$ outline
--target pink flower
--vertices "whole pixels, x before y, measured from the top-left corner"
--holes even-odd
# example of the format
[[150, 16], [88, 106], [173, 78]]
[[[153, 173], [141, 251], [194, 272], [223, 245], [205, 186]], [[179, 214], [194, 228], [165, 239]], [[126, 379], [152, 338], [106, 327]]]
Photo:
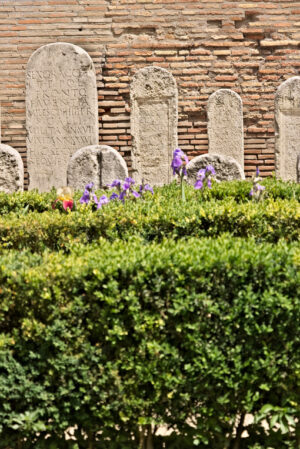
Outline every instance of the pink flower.
[[74, 203], [75, 202], [71, 199], [67, 200], [63, 200], [63, 208], [67, 211], [68, 208], [71, 211], [73, 207]]

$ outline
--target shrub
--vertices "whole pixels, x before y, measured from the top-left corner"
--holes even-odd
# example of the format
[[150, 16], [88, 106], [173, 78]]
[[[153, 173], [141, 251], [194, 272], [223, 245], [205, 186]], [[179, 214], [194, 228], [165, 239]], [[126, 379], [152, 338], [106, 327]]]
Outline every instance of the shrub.
[[[161, 448], [164, 441], [169, 449], [190, 447], [237, 448], [297, 448], [294, 421], [299, 415], [299, 381], [300, 255], [298, 243], [259, 244], [253, 239], [241, 239], [224, 236], [214, 239], [164, 240], [160, 243], [145, 244], [143, 239], [110, 242], [102, 239], [98, 245], [75, 245], [70, 255], [55, 253], [32, 254], [28, 251], [4, 251], [1, 258], [0, 291], [0, 448], [87, 448], [130, 449], [138, 446], [139, 436], [151, 426], [162, 424], [172, 427], [180, 436], [154, 437], [155, 448]], [[247, 426], [248, 437], [238, 440], [245, 425], [238, 426], [234, 437], [235, 422], [241, 422], [247, 412], [257, 417], [257, 423]], [[279, 425], [273, 423], [270, 433], [262, 426], [260, 418], [276, 415]], [[65, 432], [74, 427], [76, 441], [66, 441]]]
[[[54, 189], [49, 193], [39, 193], [35, 190], [27, 192], [20, 192], [8, 195], [0, 192], [0, 214], [6, 214], [10, 212], [16, 212], [23, 215], [30, 211], [43, 212], [51, 209], [51, 205], [55, 200], [57, 196], [56, 190]], [[196, 192], [193, 186], [186, 185], [185, 190], [187, 200], [194, 201], [211, 200], [209, 199], [222, 200], [234, 199], [237, 203], [252, 201], [249, 195], [252, 185], [251, 181], [229, 181], [231, 182], [213, 183], [212, 189], [208, 189], [204, 192]], [[269, 199], [295, 199], [299, 201], [300, 197], [300, 184], [289, 182], [285, 182], [269, 178], [264, 180], [263, 183], [266, 187], [266, 194]], [[155, 194], [161, 203], [165, 201], [166, 205], [171, 201], [180, 196], [179, 187], [174, 181], [172, 184], [159, 188], [155, 188]], [[82, 192], [76, 192], [74, 198], [77, 203], [82, 195]], [[98, 192], [98, 196], [104, 192]]]
[[104, 206], [99, 212], [87, 207], [68, 214], [62, 214], [58, 211], [39, 213], [33, 212], [23, 216], [11, 213], [0, 218], [0, 243], [2, 248], [29, 248], [33, 251], [39, 251], [48, 248], [54, 250], [63, 249], [68, 250], [70, 246], [74, 242], [90, 243], [104, 237], [113, 240], [119, 238], [126, 239], [133, 235], [139, 235], [148, 241], [155, 240], [160, 240], [166, 237], [174, 238], [216, 236], [226, 232], [236, 236], [244, 237], [253, 236], [259, 241], [275, 242], [282, 238], [291, 241], [299, 239], [299, 228], [300, 216], [299, 203], [295, 200], [276, 200], [271, 199], [255, 204], [251, 202], [237, 204], [233, 199], [218, 201], [214, 200], [203, 202], [188, 201], [183, 208], [180, 198], [171, 201], [168, 196], [160, 197], [151, 197], [144, 201], [129, 201], [124, 204], [114, 202]]
[[20, 214], [24, 215], [30, 211], [43, 212], [51, 209], [51, 203], [55, 200], [56, 192], [54, 191], [50, 193], [38, 193], [36, 190], [28, 192], [19, 192], [12, 194], [7, 194], [0, 191], [0, 214], [4, 215], [10, 212], [17, 212]]

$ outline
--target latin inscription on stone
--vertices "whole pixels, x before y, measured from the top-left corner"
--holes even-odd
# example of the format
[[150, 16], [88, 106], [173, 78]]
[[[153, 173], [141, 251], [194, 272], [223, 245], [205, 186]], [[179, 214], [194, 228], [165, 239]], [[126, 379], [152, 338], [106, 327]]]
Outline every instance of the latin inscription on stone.
[[243, 129], [243, 120], [242, 101], [239, 95], [230, 89], [220, 89], [211, 95], [208, 102], [208, 127], [209, 153], [233, 157], [238, 162], [243, 169], [244, 166], [244, 152]]
[[132, 107], [131, 120], [131, 130], [133, 138], [132, 163], [133, 171], [133, 176], [139, 183], [143, 180], [153, 185], [162, 185], [171, 182], [171, 171], [170, 167], [172, 158], [172, 154], [177, 145], [177, 89], [175, 81], [173, 77], [167, 70], [157, 67], [148, 67], [138, 71], [135, 75], [131, 87], [131, 103]]
[[67, 184], [67, 168], [70, 156], [81, 147], [98, 143], [98, 124], [96, 79], [92, 60], [84, 50], [74, 45], [65, 43], [56, 43], [43, 46], [32, 55], [27, 65], [26, 78], [26, 118], [29, 180], [29, 189], [36, 188], [42, 191], [50, 190], [53, 186], [59, 187]]
[[297, 182], [298, 178], [297, 160], [300, 152], [300, 77], [293, 77], [284, 82], [279, 87], [275, 99], [275, 120], [276, 126], [275, 143], [276, 176], [286, 181], [290, 180]]

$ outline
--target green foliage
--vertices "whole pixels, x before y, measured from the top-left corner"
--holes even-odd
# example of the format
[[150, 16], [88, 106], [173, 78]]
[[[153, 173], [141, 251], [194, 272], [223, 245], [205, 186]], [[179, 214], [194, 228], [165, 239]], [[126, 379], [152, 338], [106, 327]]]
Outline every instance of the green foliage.
[[[254, 238], [244, 239], [224, 235], [217, 238], [164, 239], [160, 242], [147, 243], [141, 238], [110, 241], [103, 239], [89, 245], [70, 243], [70, 255], [60, 252], [2, 251], [0, 269], [0, 448], [45, 449], [65, 448], [70, 449], [124, 449], [139, 448], [139, 430], [163, 424], [176, 432], [168, 437], [154, 437], [154, 449], [202, 448], [248, 448], [297, 449], [297, 440], [295, 424], [299, 418], [299, 400], [300, 250], [298, 242], [258, 243]], [[255, 422], [247, 426], [248, 438], [242, 438], [238, 447], [235, 423], [248, 412], [255, 416]], [[74, 440], [65, 439], [70, 428], [75, 430]], [[137, 202], [128, 207], [130, 213], [138, 208]], [[263, 426], [264, 420], [271, 423], [269, 431]], [[281, 215], [278, 204], [272, 213]], [[82, 228], [90, 215], [83, 215]], [[66, 219], [80, 218], [75, 214], [69, 214]]]
[[0, 217], [0, 248], [13, 248], [18, 249], [29, 248], [33, 251], [40, 251], [46, 248], [53, 250], [63, 249], [67, 250], [75, 242], [90, 243], [104, 237], [113, 240], [120, 238], [127, 239], [134, 235], [139, 235], [147, 241], [155, 240], [160, 241], [167, 236], [171, 238], [217, 236], [225, 232], [230, 233], [234, 236], [246, 237], [253, 236], [259, 241], [277, 242], [281, 237], [290, 242], [299, 239], [300, 210], [298, 201], [294, 199], [270, 199], [257, 203], [252, 202], [236, 203], [234, 199], [202, 201], [189, 199], [183, 206], [180, 199], [168, 196], [170, 192], [166, 191], [165, 195], [149, 196], [146, 200], [128, 201], [123, 204], [119, 202], [111, 202], [98, 211], [93, 211], [91, 206], [81, 206], [75, 211], [67, 214], [52, 210], [44, 213], [33, 212], [22, 215], [11, 213]]
[[[49, 193], [39, 193], [35, 190], [27, 192], [20, 192], [8, 195], [0, 192], [0, 216], [11, 212], [15, 212], [23, 215], [30, 211], [43, 212], [50, 210], [52, 202], [58, 197], [55, 188]], [[193, 186], [186, 185], [185, 189], [187, 200], [192, 201], [213, 200], [222, 200], [233, 199], [238, 203], [251, 201], [249, 195], [252, 185], [251, 181], [229, 181], [231, 182], [213, 183], [212, 190], [206, 189], [205, 192], [195, 190]], [[295, 199], [299, 201], [300, 197], [300, 185], [296, 183], [279, 181], [271, 178], [266, 178], [262, 183], [266, 188], [266, 194], [269, 199]], [[166, 206], [171, 199], [171, 202], [180, 197], [180, 188], [174, 181], [172, 184], [159, 188], [155, 188], [155, 195], [162, 204], [164, 201]], [[82, 195], [82, 192], [76, 192], [74, 198], [77, 203]], [[98, 197], [105, 192], [96, 192]]]
[[[256, 204], [249, 197], [251, 182], [220, 183], [200, 193], [191, 186], [185, 187], [186, 201], [182, 204], [179, 186], [175, 183], [155, 190], [155, 195], [146, 194], [144, 199], [112, 202], [98, 211], [79, 204], [80, 192], [76, 193], [77, 209], [69, 213], [53, 211], [51, 205], [56, 198], [56, 190], [42, 195], [34, 191], [0, 196], [0, 449], [149, 449], [151, 437], [155, 449], [189, 449], [193, 447], [223, 449], [300, 449], [299, 379], [300, 373], [299, 349], [300, 288], [299, 207], [300, 185], [267, 179], [262, 182], [266, 187], [266, 199]], [[174, 431], [168, 436], [157, 436], [156, 429], [161, 425]], [[253, 415], [254, 421], [246, 425], [244, 419], [247, 414]], [[248, 437], [240, 438], [245, 429]]]
[[31, 211], [43, 212], [51, 209], [51, 204], [56, 198], [55, 190], [50, 193], [39, 193], [34, 190], [29, 192], [19, 192], [12, 194], [6, 194], [0, 191], [0, 214], [4, 215], [10, 212], [15, 212], [20, 215], [24, 215]]

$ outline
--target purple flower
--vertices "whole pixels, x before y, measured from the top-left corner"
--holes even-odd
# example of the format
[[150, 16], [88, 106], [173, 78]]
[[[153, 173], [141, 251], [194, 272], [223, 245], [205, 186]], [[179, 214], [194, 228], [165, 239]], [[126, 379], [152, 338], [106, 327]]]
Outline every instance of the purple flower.
[[92, 182], [90, 183], [89, 183], [85, 186], [85, 190], [91, 191], [93, 189], [94, 185], [94, 183]]
[[118, 196], [116, 193], [112, 193], [110, 200], [118, 199], [122, 201], [124, 203], [125, 199], [130, 197], [131, 195], [135, 198], [140, 198], [144, 192], [145, 191], [150, 191], [153, 195], [153, 190], [151, 186], [147, 184], [142, 183], [139, 187], [138, 192], [137, 190], [133, 190], [133, 185], [135, 184], [135, 180], [131, 177], [127, 177], [124, 182], [121, 188], [120, 181], [117, 180], [113, 182], [111, 186], [115, 187], [117, 185], [120, 193]]
[[88, 204], [90, 200], [90, 195], [93, 189], [94, 185], [94, 183], [93, 182], [86, 184], [85, 189], [83, 195], [80, 199], [80, 203], [83, 204]]
[[100, 197], [99, 202], [101, 205], [101, 206], [105, 204], [109, 203], [109, 200], [106, 195], [104, 195]]
[[109, 185], [107, 186], [112, 188], [117, 187], [119, 189], [121, 185], [121, 181], [117, 179], [115, 180]]
[[253, 186], [250, 192], [249, 193], [250, 196], [257, 200], [260, 200], [263, 196], [263, 191], [265, 190], [265, 186], [260, 185], [257, 181], [261, 178], [255, 178], [253, 184]]
[[101, 196], [98, 201], [96, 195], [94, 195], [94, 200], [97, 205], [97, 209], [99, 209], [105, 204], [109, 203], [109, 200], [106, 195]]
[[108, 199], [113, 200], [119, 199], [119, 195], [117, 193], [113, 192], [110, 197], [110, 198]]
[[154, 193], [153, 188], [148, 184], [147, 183], [144, 187], [145, 192], [146, 191], [150, 191], [152, 194], [153, 196]]
[[148, 191], [152, 193], [153, 196], [154, 193], [153, 188], [148, 184], [144, 184], [142, 183], [139, 188], [139, 192], [141, 195], [144, 191]]
[[206, 170], [204, 169], [200, 169], [197, 174], [197, 179], [205, 180], [204, 179], [206, 174]]
[[203, 181], [200, 179], [198, 179], [195, 184], [194, 187], [196, 189], [202, 189], [203, 185]]
[[211, 173], [212, 175], [216, 175], [214, 167], [212, 165], [208, 165], [205, 170], [206, 173]]
[[134, 183], [135, 185], [135, 182], [133, 178], [127, 177], [125, 180], [124, 184], [123, 185], [123, 189], [126, 190], [130, 189], [130, 188]]
[[120, 193], [119, 198], [123, 203], [125, 201], [125, 197], [127, 192], [128, 191], [124, 190]]
[[259, 168], [258, 166], [256, 169], [256, 176], [258, 177], [260, 173]]
[[181, 149], [178, 148], [174, 150], [171, 166], [173, 170], [173, 175], [177, 174], [180, 175], [185, 175], [187, 174], [186, 170], [186, 166], [189, 162], [188, 158]]
[[171, 166], [173, 170], [173, 175], [175, 175], [179, 170], [182, 164], [181, 154], [181, 150], [177, 149], [175, 151], [174, 149], [173, 157], [172, 161]]
[[140, 193], [137, 192], [133, 190], [131, 192], [135, 198], [139, 198], [141, 196]]
[[197, 176], [197, 180], [195, 184], [194, 185], [195, 189], [201, 189], [206, 185], [210, 190], [212, 186], [212, 178], [216, 175], [214, 167], [211, 165], [209, 165], [205, 168], [203, 168], [198, 171]]
[[82, 197], [80, 199], [80, 203], [83, 204], [88, 204], [90, 200], [90, 191], [86, 189], [85, 190]]

